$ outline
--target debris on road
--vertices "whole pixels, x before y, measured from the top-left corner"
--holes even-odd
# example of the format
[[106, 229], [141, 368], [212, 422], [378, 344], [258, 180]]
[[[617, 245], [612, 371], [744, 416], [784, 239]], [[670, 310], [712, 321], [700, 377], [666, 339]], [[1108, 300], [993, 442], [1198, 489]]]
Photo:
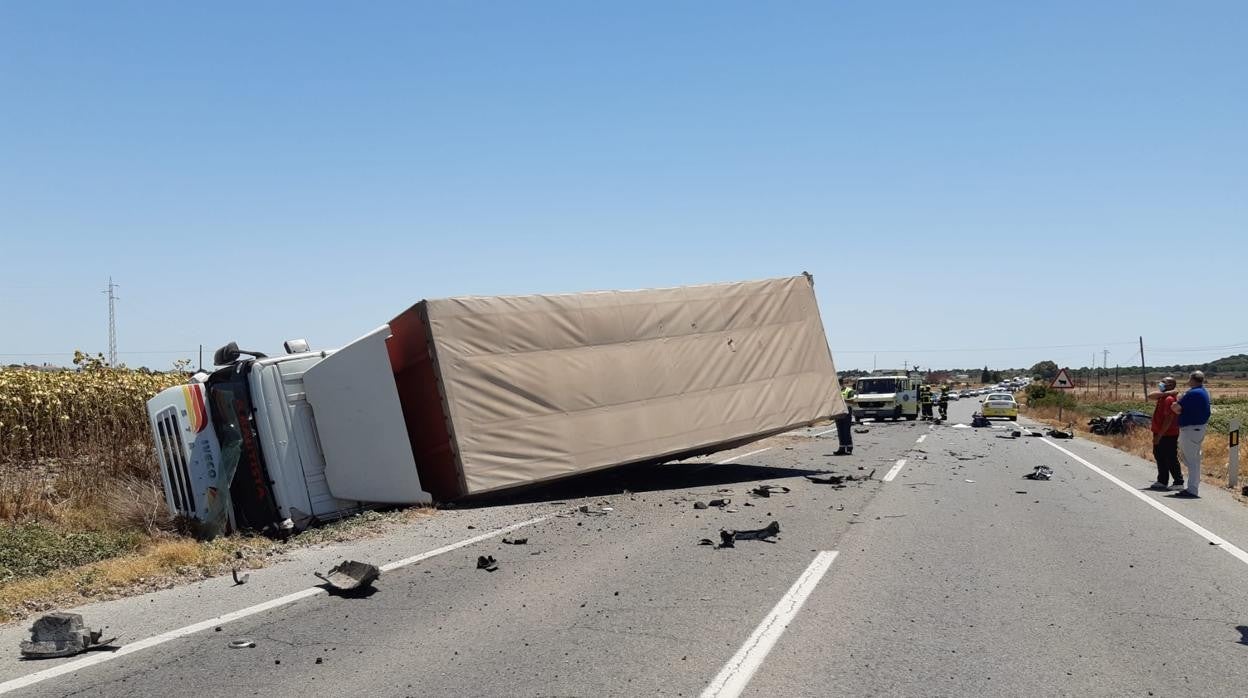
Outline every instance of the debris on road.
[[790, 492], [790, 488], [781, 486], [771, 485], [763, 485], [750, 490], [750, 493], [758, 497], [770, 497], [772, 493], [786, 493]]
[[857, 477], [852, 474], [848, 475], [837, 475], [833, 473], [829, 473], [825, 475], [806, 475], [805, 478], [812, 483], [830, 485], [837, 489], [843, 489], [848, 482], [863, 482], [872, 479], [877, 469], [872, 469], [870, 473], [861, 477]]
[[708, 509], [708, 504], [704, 502], [700, 501], [696, 501], [694, 504], [694, 508], [698, 510], [704, 510]]
[[957, 424], [952, 425], [952, 428], [959, 429], [967, 429], [971, 428], [971, 426], [966, 424], [959, 423]]
[[380, 571], [377, 566], [367, 563], [352, 560], [348, 560], [341, 563], [329, 570], [328, 574], [314, 573], [315, 576], [325, 581], [331, 591], [344, 592], [354, 592], [369, 588], [380, 575]]
[[708, 502], [708, 506], [713, 507], [721, 508], [726, 506], [731, 503], [731, 499], [727, 498], [722, 498], [718, 499], [713, 499]]
[[862, 434], [869, 433], [870, 429], [865, 427], [860, 427], [852, 429], [854, 433]]
[[30, 630], [32, 639], [20, 642], [20, 653], [24, 658], [33, 659], [68, 657], [94, 649], [109, 648], [116, 639], [101, 640], [102, 631], [94, 631], [84, 626], [82, 615], [74, 613], [56, 612], [43, 616], [35, 621]]
[[240, 576], [239, 572], [239, 568], [236, 567], [232, 569], [232, 575], [235, 586], [246, 584], [249, 579], [249, 573], [245, 573]]
[[818, 475], [806, 475], [805, 478], [813, 483], [819, 484], [838, 485], [842, 485], [847, 479], [852, 481], [853, 475], [841, 476], [834, 474], [828, 474], [824, 476]]
[[256, 644], [253, 640], [246, 638], [241, 638], [230, 641], [227, 646], [232, 649], [256, 648]]
[[776, 541], [770, 540], [780, 533], [780, 527], [777, 521], [773, 521], [766, 527], [761, 529], [732, 531], [728, 530], [721, 530], [720, 535], [721, 539], [720, 548], [730, 548], [735, 547], [735, 541], [740, 540], [760, 540], [766, 542], [775, 543]]
[[976, 481], [973, 479], [965, 479], [965, 482], [974, 484]]
[[713, 546], [715, 544], [713, 540], [708, 538], [703, 538], [699, 540], [699, 545], [709, 546]]
[[1053, 469], [1044, 465], [1039, 465], [1034, 468], [1033, 472], [1027, 474], [1022, 477], [1033, 480], [1049, 480], [1053, 477], [1054, 473]]
[[498, 564], [493, 556], [479, 556], [477, 562], [477, 569], [482, 569], [491, 572], [498, 570]]
[[580, 513], [593, 516], [604, 516], [609, 512], [614, 510], [609, 507], [604, 507], [600, 509], [592, 509], [587, 505], [581, 505], [578, 510]]
[[1055, 439], [1073, 439], [1074, 437], [1073, 430], [1069, 431], [1064, 431], [1056, 429], [1050, 429], [1048, 432], [1048, 436]]
[[976, 428], [991, 427], [991, 421], [980, 412], [976, 412], [973, 416], [971, 426]]
[[526, 545], [528, 542], [528, 538], [508, 538], [504, 537], [502, 540], [503, 543], [509, 545]]

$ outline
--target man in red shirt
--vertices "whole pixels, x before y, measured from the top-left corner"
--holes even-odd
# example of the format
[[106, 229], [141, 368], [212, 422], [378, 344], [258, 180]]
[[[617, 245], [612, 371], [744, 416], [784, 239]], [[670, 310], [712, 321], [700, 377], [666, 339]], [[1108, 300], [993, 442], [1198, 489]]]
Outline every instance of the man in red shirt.
[[1171, 406], [1175, 403], [1177, 382], [1173, 377], [1165, 377], [1158, 386], [1159, 391], [1148, 395], [1149, 399], [1157, 401], [1152, 418], [1151, 429], [1153, 436], [1153, 452], [1158, 468], [1157, 481], [1151, 485], [1149, 489], [1165, 491], [1172, 488], [1181, 490], [1184, 486], [1182, 473], [1178, 456], [1179, 421]]

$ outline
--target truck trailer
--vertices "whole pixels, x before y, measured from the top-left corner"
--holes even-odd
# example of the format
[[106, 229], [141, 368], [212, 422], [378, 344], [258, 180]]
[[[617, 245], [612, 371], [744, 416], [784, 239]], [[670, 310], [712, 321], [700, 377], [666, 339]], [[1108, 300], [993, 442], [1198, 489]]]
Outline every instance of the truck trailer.
[[679, 460], [735, 447], [846, 413], [810, 274], [785, 278], [647, 290], [422, 300], [358, 339], [336, 350], [312, 351], [302, 339], [285, 342], [286, 353], [276, 356], [240, 349], [232, 342], [216, 352], [212, 373], [198, 372], [187, 385], [167, 389], [147, 402], [168, 507], [206, 537], [238, 529], [279, 533], [377, 506], [446, 502], [622, 465]]

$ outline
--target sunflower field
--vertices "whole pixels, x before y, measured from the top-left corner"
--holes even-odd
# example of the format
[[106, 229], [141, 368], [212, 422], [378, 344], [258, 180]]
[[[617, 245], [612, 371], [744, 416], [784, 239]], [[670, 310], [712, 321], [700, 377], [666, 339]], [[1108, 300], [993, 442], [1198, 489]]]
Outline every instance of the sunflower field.
[[161, 390], [187, 381], [185, 372], [160, 373], [92, 365], [89, 369], [48, 371], [29, 368], [0, 368], [0, 520], [60, 518], [66, 509], [85, 502], [122, 478], [159, 483], [145, 408], [146, 401]]

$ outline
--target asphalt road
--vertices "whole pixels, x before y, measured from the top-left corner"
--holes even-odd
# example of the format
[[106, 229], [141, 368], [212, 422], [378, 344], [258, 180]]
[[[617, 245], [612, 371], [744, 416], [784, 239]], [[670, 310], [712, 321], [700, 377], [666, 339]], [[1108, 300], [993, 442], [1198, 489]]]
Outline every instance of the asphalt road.
[[[390, 561], [488, 533], [498, 526], [546, 517], [507, 534], [529, 542], [507, 546], [498, 535], [388, 571], [368, 598], [344, 599], [319, 593], [61, 675], [49, 675], [68, 660], [2, 665], [0, 683], [47, 669], [44, 680], [14, 688], [22, 695], [309, 695], [561, 696], [718, 695], [785, 696], [870, 695], [1232, 695], [1242, 693], [1248, 602], [1248, 513], [1207, 484], [1205, 499], [1191, 502], [1139, 491], [1154, 474], [1149, 464], [1085, 442], [1006, 439], [1007, 431], [902, 423], [867, 424], [851, 458], [832, 457], [836, 434], [806, 429], [703, 461], [612, 472], [445, 514], [405, 535], [370, 543], [376, 561]], [[95, 613], [142, 635], [165, 632], [247, 604], [222, 584], [195, 591], [97, 606]], [[699, 545], [700, 538], [718, 539], [719, 529], [759, 529], [773, 520], [782, 528], [775, 542], [741, 540], [731, 550]], [[828, 471], [872, 479], [840, 488], [808, 481], [804, 475]], [[1042, 463], [1057, 471], [1051, 481], [1028, 481], [1021, 476]], [[762, 499], [747, 492], [764, 483], [791, 488]], [[493, 555], [500, 565], [495, 573], [476, 569], [477, 555]], [[695, 509], [694, 502], [730, 497], [728, 508]], [[971, 402], [954, 404], [953, 421], [969, 421]], [[254, 649], [227, 648], [236, 637], [255, 640]], [[576, 511], [580, 504], [611, 510], [599, 516]], [[138, 616], [145, 603], [163, 610]]]

